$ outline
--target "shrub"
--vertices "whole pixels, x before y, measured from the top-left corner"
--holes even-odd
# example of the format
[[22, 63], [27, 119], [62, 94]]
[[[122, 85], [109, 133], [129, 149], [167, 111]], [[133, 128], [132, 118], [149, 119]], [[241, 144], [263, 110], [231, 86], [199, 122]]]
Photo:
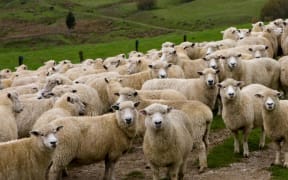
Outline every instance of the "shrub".
[[156, 0], [137, 0], [137, 6], [138, 10], [150, 10], [156, 7]]
[[288, 16], [288, 1], [286, 0], [268, 0], [268, 1], [263, 7], [261, 10], [261, 14], [260, 15], [262, 20], [268, 20], [266, 19], [272, 20], [278, 18], [287, 18]]

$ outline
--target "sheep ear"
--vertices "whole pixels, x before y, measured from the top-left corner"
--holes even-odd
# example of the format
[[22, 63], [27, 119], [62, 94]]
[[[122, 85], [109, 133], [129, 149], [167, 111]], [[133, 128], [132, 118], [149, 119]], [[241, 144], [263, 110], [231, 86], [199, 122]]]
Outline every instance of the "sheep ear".
[[218, 69], [216, 69], [215, 72], [217, 74], [221, 71]]
[[113, 105], [110, 107], [114, 110], [119, 110], [119, 103], [117, 103]]
[[138, 62], [137, 63], [139, 64], [143, 61], [140, 59], [136, 61]]
[[248, 31], [250, 34], [252, 30], [250, 29]]
[[205, 60], [203, 61], [207, 61], [209, 60], [205, 57], [201, 59]]
[[12, 94], [11, 96], [11, 93], [8, 93], [7, 96], [9, 98], [11, 98]]
[[222, 88], [223, 87], [221, 83], [217, 83], [216, 85], [218, 88]]
[[252, 52], [254, 50], [251, 48], [247, 49]]
[[203, 72], [199, 71], [197, 72], [201, 77], [203, 74]]
[[118, 92], [117, 93], [113, 93], [115, 94], [113, 95], [120, 96], [120, 93]]
[[269, 47], [267, 46], [265, 46], [266, 51]]
[[118, 60], [116, 66], [117, 68], [120, 64], [120, 60]]
[[56, 81], [57, 85], [60, 85], [61, 83], [61, 81], [57, 80]]
[[167, 66], [168, 68], [173, 66], [172, 65], [170, 62]]
[[77, 90], [73, 89], [75, 90], [72, 90], [72, 93], [77, 93]]
[[143, 109], [139, 111], [139, 113], [145, 116], [147, 115], [147, 111], [144, 109]]
[[277, 94], [277, 97], [281, 98], [283, 95], [283, 93], [277, 91], [276, 96]]
[[138, 102], [135, 102], [134, 105], [135, 108], [138, 107], [139, 103], [140, 104], [139, 100]]
[[103, 68], [106, 70], [108, 70], [108, 67], [105, 65], [103, 65]]
[[174, 107], [168, 106], [167, 109], [167, 113], [169, 113], [173, 108]]
[[236, 86], [241, 87], [245, 84], [244, 83], [243, 81], [238, 81], [236, 84]]
[[73, 97], [72, 99], [69, 95], [67, 98], [67, 102], [69, 102], [73, 104], [74, 104], [74, 102]]
[[105, 77], [104, 79], [107, 84], [109, 83], [109, 80]]
[[138, 92], [136, 91], [132, 94], [135, 96], [139, 95], [138, 94]]
[[192, 42], [191, 47], [193, 47], [197, 44], [193, 43]]
[[242, 55], [243, 54], [238, 54], [237, 57], [241, 57]]
[[151, 64], [147, 66], [151, 69], [153, 68], [153, 65], [152, 66]]
[[56, 132], [57, 132], [63, 128], [65, 126], [62, 125], [57, 127], [56, 128]]
[[36, 130], [32, 130], [31, 132], [30, 130], [30, 134], [35, 136], [37, 136], [35, 137], [40, 136], [40, 132]]
[[258, 98], [263, 98], [263, 95], [258, 93], [254, 95]]

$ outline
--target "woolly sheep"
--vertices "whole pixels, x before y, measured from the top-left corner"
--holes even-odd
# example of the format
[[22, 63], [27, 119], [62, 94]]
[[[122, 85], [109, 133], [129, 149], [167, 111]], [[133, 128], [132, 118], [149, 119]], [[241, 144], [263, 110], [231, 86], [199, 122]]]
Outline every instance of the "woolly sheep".
[[248, 138], [250, 133], [253, 128], [261, 127], [262, 131], [260, 139], [259, 148], [262, 149], [265, 144], [265, 135], [263, 125], [263, 119], [261, 113], [261, 102], [253, 95], [256, 93], [263, 90], [268, 89], [268, 88], [262, 85], [258, 84], [252, 84], [247, 86], [240, 90], [240, 88], [243, 84], [243, 82], [234, 80], [229, 78], [224, 81], [218, 84], [220, 89], [220, 93], [223, 109], [222, 114], [223, 120], [227, 128], [232, 132], [234, 139], [234, 153], [240, 153], [239, 142], [239, 136], [238, 132], [242, 130], [243, 132], [243, 153], [244, 157], [249, 157]]
[[285, 56], [281, 57], [278, 61], [280, 64], [281, 69], [280, 74], [280, 85], [282, 90], [284, 91], [286, 97], [288, 93], [288, 56]]
[[214, 84], [218, 83], [218, 77], [217, 73], [220, 72], [211, 68], [207, 68], [202, 71], [199, 71], [200, 78], [190, 79], [155, 79], [146, 81], [143, 85], [141, 89], [142, 90], [153, 90], [172, 89], [176, 90], [184, 94], [187, 99], [190, 100], [198, 100], [209, 106], [212, 110], [214, 107], [215, 103], [218, 92], [218, 88], [214, 86], [216, 85]]
[[11, 87], [3, 89], [1, 92], [3, 92], [16, 91], [18, 95], [29, 94], [33, 94], [38, 92], [40, 88], [40, 85], [39, 84], [31, 83], [33, 84], [29, 84], [21, 86]]
[[0, 179], [14, 180], [25, 179], [46, 179], [47, 171], [52, 162], [51, 160], [54, 150], [57, 149], [58, 142], [56, 134], [63, 126], [53, 127], [47, 126], [41, 129], [31, 131], [31, 137], [3, 143], [0, 143]]
[[288, 20], [286, 23], [286, 21], [282, 24], [284, 24], [283, 31], [283, 33], [281, 37], [281, 46], [283, 53], [283, 55], [288, 55]]
[[189, 131], [192, 131], [192, 127], [186, 126], [189, 125], [189, 119], [187, 115], [181, 111], [177, 110], [173, 110], [168, 106], [160, 104], [153, 104], [140, 111], [140, 112], [145, 115], [145, 124], [147, 128], [144, 138], [143, 146], [143, 150], [145, 157], [149, 162], [152, 168], [153, 175], [153, 179], [160, 179], [159, 174], [159, 167], [168, 167], [167, 175], [169, 176], [169, 179], [174, 180], [183, 179], [189, 154], [192, 149], [193, 142], [192, 141], [192, 137]]
[[85, 113], [85, 105], [81, 102], [80, 98], [77, 94], [73, 93], [66, 93], [57, 100], [53, 106], [53, 108], [43, 113], [37, 120], [33, 126], [33, 129], [37, 129], [41, 127], [42, 126], [44, 126], [50, 122], [56, 119], [61, 117], [74, 116], [84, 115]]
[[18, 98], [18, 94], [16, 92], [12, 91], [11, 92], [5, 93], [1, 93], [0, 96], [0, 115], [1, 119], [0, 120], [1, 124], [0, 129], [0, 142], [3, 142], [11, 140], [17, 139], [18, 135], [17, 134], [17, 127], [15, 119], [16, 114], [21, 112], [23, 109], [23, 107]]
[[107, 58], [103, 61], [103, 66], [106, 70], [110, 71], [117, 68], [118, 66], [126, 64], [126, 62], [125, 55], [123, 54], [118, 55], [113, 57], [109, 57]]
[[[185, 51], [189, 58], [193, 60], [196, 59], [202, 58], [205, 57], [207, 50], [206, 46], [204, 45], [200, 45], [200, 43], [198, 43], [184, 42], [179, 45], [180, 46], [185, 50]], [[163, 52], [162, 53], [163, 55]]]
[[154, 61], [150, 64], [147, 66], [149, 67], [152, 74], [152, 77], [163, 78], [185, 78], [184, 72], [180, 66], [171, 64], [165, 61], [157, 60], [155, 61]]
[[162, 43], [161, 47], [163, 48], [172, 47], [172, 48], [176, 45], [172, 42], [167, 41], [167, 42]]
[[238, 33], [237, 28], [233, 27], [230, 27], [228, 28], [223, 31], [220, 32], [223, 34], [223, 38], [221, 39], [231, 39], [236, 41], [240, 38], [239, 37]]
[[12, 74], [12, 71], [11, 70], [6, 68], [7, 69], [2, 69], [0, 72], [0, 78], [3, 79], [10, 78]]
[[206, 55], [208, 55], [216, 51], [217, 50], [231, 48], [236, 46], [236, 41], [231, 39], [225, 39], [223, 40], [215, 41], [207, 43], [205, 46], [207, 49]]
[[265, 22], [259, 21], [257, 22], [252, 24], [252, 28], [251, 31], [254, 32], [262, 32], [263, 31], [264, 23]]
[[136, 134], [136, 129], [138, 118], [138, 113], [136, 109], [139, 103], [135, 103], [130, 101], [126, 101], [112, 106], [112, 108], [116, 110], [116, 112], [100, 116], [90, 117], [69, 117], [57, 119], [49, 123], [55, 126], [59, 126], [63, 125], [65, 128], [59, 134], [59, 142], [61, 142], [55, 152], [53, 158], [53, 163], [50, 169], [49, 176], [49, 180], [54, 180], [59, 178], [61, 170], [67, 166], [72, 160], [76, 160], [79, 164], [89, 164], [105, 160], [105, 172], [104, 179], [114, 179], [114, 170], [115, 164], [125, 151], [126, 153], [129, 148], [132, 140]]
[[127, 70], [128, 74], [132, 74], [147, 70], [150, 68], [148, 68], [148, 64], [151, 64], [149, 63], [151, 62], [146, 59], [142, 57], [138, 58], [138, 57], [136, 58], [132, 58], [128, 59], [127, 66]]
[[275, 160], [273, 164], [276, 165], [281, 165], [280, 156], [281, 151], [284, 151], [284, 161], [283, 166], [288, 169], [288, 159], [287, 144], [288, 132], [287, 134], [288, 123], [287, 119], [288, 115], [287, 111], [288, 105], [288, 101], [286, 100], [279, 100], [279, 96], [282, 94], [275, 90], [269, 89], [267, 90], [261, 91], [257, 93], [255, 93], [255, 96], [260, 98], [262, 102], [262, 110], [263, 122], [266, 135], [271, 139], [276, 148]]
[[271, 58], [260, 58], [252, 59], [248, 61], [240, 60], [241, 54], [233, 52], [231, 52], [231, 53], [221, 57], [224, 61], [224, 64], [225, 74], [227, 78], [229, 77], [234, 79], [237, 80], [244, 81], [246, 85], [253, 83], [258, 83], [274, 89], [278, 89], [279, 85], [280, 71], [280, 65], [278, 62]]

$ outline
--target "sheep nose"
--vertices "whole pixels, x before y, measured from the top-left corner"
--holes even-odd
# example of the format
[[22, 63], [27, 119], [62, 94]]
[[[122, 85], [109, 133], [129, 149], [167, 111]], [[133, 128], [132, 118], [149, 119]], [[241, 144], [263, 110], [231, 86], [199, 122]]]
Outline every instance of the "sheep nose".
[[52, 141], [49, 143], [53, 146], [51, 147], [56, 147], [57, 143], [57, 141]]
[[228, 93], [229, 96], [232, 97], [234, 96], [234, 93]]
[[256, 56], [256, 58], [260, 58], [260, 56]]
[[272, 106], [273, 104], [274, 103], [270, 102], [266, 104], [269, 106]]
[[161, 121], [157, 121], [156, 120], [155, 125], [161, 125], [162, 122]]
[[127, 124], [130, 124], [132, 122], [132, 118], [126, 118], [125, 120]]
[[166, 78], [166, 76], [164, 75], [160, 75], [160, 78]]
[[208, 80], [208, 84], [211, 85], [213, 85], [214, 81], [215, 80]]
[[240, 40], [244, 38], [242, 37], [239, 38]]
[[217, 68], [216, 65], [212, 65], [211, 68], [216, 69]]

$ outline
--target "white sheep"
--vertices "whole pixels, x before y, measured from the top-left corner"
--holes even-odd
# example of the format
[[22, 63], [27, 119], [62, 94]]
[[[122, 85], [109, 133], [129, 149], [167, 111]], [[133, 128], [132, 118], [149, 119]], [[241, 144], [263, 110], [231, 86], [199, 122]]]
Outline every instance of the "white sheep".
[[0, 179], [10, 180], [31, 179], [29, 180], [36, 179], [43, 180], [47, 178], [47, 171], [52, 162], [52, 156], [54, 151], [58, 145], [56, 134], [63, 126], [57, 126], [51, 127], [52, 126], [47, 126], [40, 129], [34, 130], [30, 132], [31, 137], [3, 143], [0, 143]]
[[234, 139], [234, 153], [240, 153], [239, 142], [239, 131], [243, 130], [243, 149], [244, 149], [243, 153], [244, 157], [249, 157], [248, 138], [250, 133], [253, 128], [261, 127], [262, 131], [260, 139], [259, 148], [262, 149], [265, 144], [265, 136], [263, 124], [263, 119], [261, 113], [261, 102], [253, 95], [256, 93], [263, 90], [268, 89], [268, 88], [262, 85], [258, 84], [252, 84], [247, 86], [240, 90], [240, 87], [243, 86], [243, 82], [234, 80], [229, 78], [224, 81], [218, 84], [220, 89], [220, 93], [223, 109], [222, 114], [223, 120], [227, 128], [232, 132]]
[[42, 126], [44, 126], [50, 122], [56, 119], [61, 117], [74, 116], [84, 115], [85, 113], [85, 105], [81, 102], [80, 98], [77, 94], [73, 93], [66, 93], [58, 99], [56, 101], [54, 105], [53, 104], [53, 108], [43, 113], [37, 120], [33, 126], [33, 129], [37, 129], [41, 127]]
[[100, 116], [90, 117], [69, 117], [57, 119], [49, 123], [55, 126], [59, 126], [63, 125], [65, 127], [58, 136], [61, 143], [55, 151], [52, 165], [49, 172], [49, 180], [54, 180], [61, 176], [61, 172], [72, 160], [76, 160], [79, 164], [89, 164], [105, 160], [105, 172], [104, 179], [114, 179], [114, 170], [115, 164], [122, 155], [129, 149], [132, 140], [136, 135], [136, 129], [138, 118], [138, 113], [136, 109], [139, 103], [135, 103], [130, 101], [126, 101], [112, 106], [112, 108], [116, 110], [116, 112]]
[[230, 27], [228, 28], [223, 31], [220, 32], [223, 34], [223, 38], [221, 39], [231, 39], [237, 41], [239, 38], [239, 36], [237, 28], [233, 27]]
[[281, 46], [283, 53], [283, 55], [288, 55], [288, 20], [286, 20], [285, 22], [284, 20], [283, 34], [281, 36]]
[[264, 22], [260, 21], [257, 22], [252, 24], [252, 28], [251, 31], [254, 32], [262, 32], [264, 27]]
[[174, 180], [183, 179], [186, 167], [188, 156], [193, 147], [192, 128], [189, 122], [189, 117], [183, 112], [179, 110], [174, 110], [170, 107], [166, 105], [158, 104], [153, 104], [140, 111], [145, 117], [146, 132], [144, 138], [143, 146], [143, 150], [145, 157], [149, 162], [152, 168], [153, 176], [154, 180], [160, 179], [159, 174], [159, 167], [168, 167], [167, 175], [169, 176], [169, 179]]
[[11, 92], [3, 93], [0, 94], [0, 120], [1, 124], [0, 129], [0, 142], [3, 142], [11, 140], [17, 139], [18, 135], [17, 129], [17, 125], [15, 119], [16, 114], [21, 112], [23, 109], [23, 107], [18, 98], [18, 94], [16, 92], [12, 91]]
[[[205, 43], [204, 45], [200, 45], [200, 43], [199, 43], [184, 42], [179, 45], [180, 46], [184, 49], [184, 50], [189, 58], [192, 60], [201, 58], [205, 57], [207, 50], [206, 45], [205, 47]], [[162, 53], [163, 55], [163, 52]]]
[[12, 72], [11, 69], [5, 68], [7, 69], [2, 69], [0, 72], [0, 78], [3, 79], [10, 78], [12, 76]]
[[207, 68], [202, 71], [199, 71], [200, 78], [190, 79], [155, 79], [146, 81], [143, 85], [141, 89], [142, 90], [153, 90], [172, 89], [176, 90], [184, 94], [187, 99], [190, 100], [198, 100], [209, 106], [212, 110], [214, 107], [215, 103], [218, 92], [218, 88], [214, 86], [216, 85], [214, 84], [218, 83], [218, 77], [217, 73], [220, 72], [211, 68]]
[[280, 85], [282, 90], [284, 91], [286, 97], [288, 93], [288, 56], [285, 56], [281, 57], [278, 61], [280, 64], [281, 69], [280, 74]]
[[282, 94], [275, 90], [269, 89], [270, 90], [266, 90], [255, 93], [255, 96], [260, 98], [262, 102], [262, 110], [263, 122], [266, 135], [269, 137], [275, 146], [276, 147], [276, 151], [275, 160], [273, 164], [277, 165], [281, 165], [280, 156], [281, 150], [283, 150], [285, 154], [284, 155], [284, 161], [283, 166], [288, 169], [288, 157], [287, 144], [288, 134], [287, 130], [288, 126], [288, 122], [287, 120], [288, 114], [287, 110], [288, 106], [288, 101], [286, 100], [279, 100], [280, 95]]

